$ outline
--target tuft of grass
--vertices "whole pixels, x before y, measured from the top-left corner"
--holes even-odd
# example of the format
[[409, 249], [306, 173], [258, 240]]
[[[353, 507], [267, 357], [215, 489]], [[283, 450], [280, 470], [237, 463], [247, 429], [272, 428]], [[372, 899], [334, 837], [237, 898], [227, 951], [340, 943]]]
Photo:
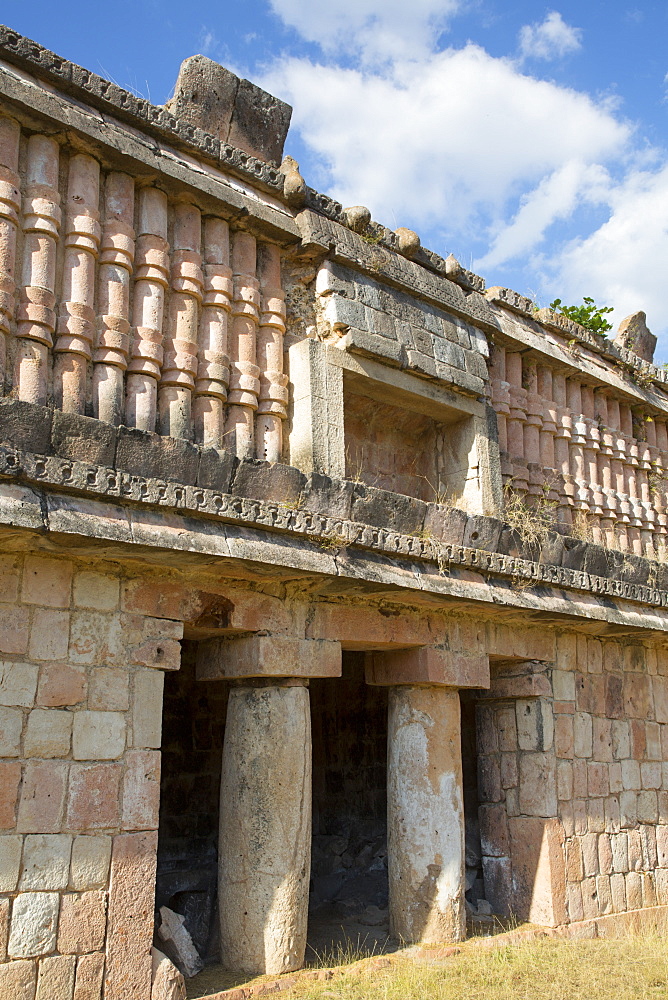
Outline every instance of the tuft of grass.
[[502, 516], [505, 522], [515, 529], [523, 541], [529, 545], [537, 545], [543, 541], [548, 531], [552, 529], [557, 522], [558, 502], [549, 498], [551, 483], [544, 484], [543, 491], [538, 496], [532, 497], [524, 496], [514, 491], [511, 479], [504, 487], [504, 500]]
[[325, 982], [297, 982], [284, 996], [301, 1000], [464, 1000], [592, 1000], [664, 1000], [668, 994], [668, 944], [664, 935], [648, 933], [621, 939], [569, 940], [548, 938], [486, 948], [473, 941], [460, 946], [459, 953], [444, 959], [395, 956], [387, 967], [379, 967], [372, 961], [347, 970]]

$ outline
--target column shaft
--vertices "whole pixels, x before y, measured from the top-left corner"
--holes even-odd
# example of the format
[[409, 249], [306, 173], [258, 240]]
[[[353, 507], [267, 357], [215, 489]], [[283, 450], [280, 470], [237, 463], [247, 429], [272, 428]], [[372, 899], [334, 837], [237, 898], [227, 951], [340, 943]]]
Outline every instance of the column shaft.
[[439, 942], [461, 939], [465, 933], [464, 890], [464, 825], [460, 734], [460, 709], [458, 691], [449, 688], [401, 686], [390, 688], [388, 730], [388, 839], [390, 926], [392, 935], [407, 942]]
[[228, 705], [221, 782], [221, 813], [219, 851], [219, 898], [222, 963], [232, 971], [275, 974], [297, 969], [303, 964], [306, 943], [311, 845], [311, 744], [309, 694], [306, 686], [281, 686], [277, 683], [264, 686], [241, 686], [232, 689]]

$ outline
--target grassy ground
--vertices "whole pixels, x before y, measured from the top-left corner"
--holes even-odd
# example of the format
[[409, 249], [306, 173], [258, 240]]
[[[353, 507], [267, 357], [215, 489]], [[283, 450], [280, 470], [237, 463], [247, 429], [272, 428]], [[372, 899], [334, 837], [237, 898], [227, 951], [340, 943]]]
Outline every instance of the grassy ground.
[[472, 942], [463, 946], [459, 954], [442, 960], [411, 959], [407, 956], [395, 956], [387, 968], [373, 968], [373, 962], [336, 976], [326, 982], [299, 982], [280, 996], [297, 1000], [452, 1000], [655, 1000], [668, 998], [668, 941], [660, 935], [638, 935], [622, 940], [537, 940], [490, 949], [476, 947]]

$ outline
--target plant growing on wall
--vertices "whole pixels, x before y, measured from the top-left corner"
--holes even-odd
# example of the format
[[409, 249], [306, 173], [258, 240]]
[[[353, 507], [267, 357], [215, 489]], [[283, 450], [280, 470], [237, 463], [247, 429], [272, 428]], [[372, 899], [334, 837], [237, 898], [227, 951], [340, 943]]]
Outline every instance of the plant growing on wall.
[[583, 305], [577, 306], [564, 306], [561, 299], [557, 298], [550, 304], [549, 308], [563, 315], [596, 334], [603, 334], [612, 329], [612, 324], [605, 319], [605, 315], [613, 311], [613, 307], [597, 306], [591, 297], [583, 297]]

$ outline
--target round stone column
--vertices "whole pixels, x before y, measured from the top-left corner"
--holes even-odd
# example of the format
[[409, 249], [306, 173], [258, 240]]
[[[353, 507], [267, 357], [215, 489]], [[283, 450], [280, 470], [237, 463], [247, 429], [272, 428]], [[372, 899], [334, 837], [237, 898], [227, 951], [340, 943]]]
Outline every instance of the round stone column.
[[274, 682], [259, 686], [247, 684], [231, 689], [228, 706], [222, 768], [218, 890], [221, 942], [221, 962], [230, 970], [254, 974], [275, 974], [297, 969], [303, 965], [307, 931], [311, 838], [311, 738], [309, 694], [304, 682]]
[[464, 884], [464, 824], [460, 732], [460, 708], [458, 690], [441, 687], [395, 686], [389, 692], [388, 747], [388, 846], [390, 931], [393, 936], [408, 943], [437, 943], [462, 939], [465, 934]]

